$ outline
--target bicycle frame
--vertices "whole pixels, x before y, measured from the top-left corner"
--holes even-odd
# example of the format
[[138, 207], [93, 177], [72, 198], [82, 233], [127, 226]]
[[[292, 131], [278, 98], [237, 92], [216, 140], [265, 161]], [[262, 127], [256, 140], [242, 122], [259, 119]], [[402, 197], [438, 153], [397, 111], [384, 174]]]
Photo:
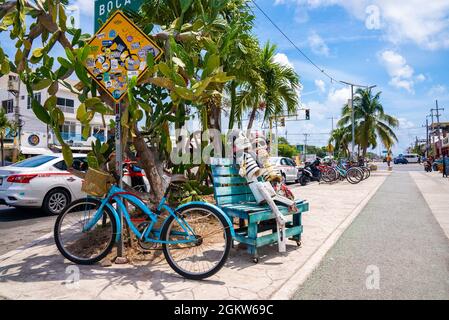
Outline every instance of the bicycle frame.
[[[107, 195], [101, 202], [101, 204], [94, 216], [85, 226], [83, 231], [87, 231], [94, 227], [98, 221], [102, 218], [104, 207], [107, 207], [113, 213], [117, 227], [117, 230], [121, 230], [122, 227], [119, 214], [112, 204], [113, 200], [117, 205], [117, 207], [123, 215], [124, 221], [126, 221], [132, 232], [145, 242], [172, 244], [189, 243], [196, 242], [197, 240], [193, 231], [185, 220], [177, 215], [173, 209], [166, 205], [166, 197], [162, 198], [158, 206], [157, 211], [164, 209], [169, 213], [168, 217], [163, 220], [162, 227], [170, 216], [171, 214], [183, 230], [170, 233], [177, 235], [183, 236], [187, 239], [183, 240], [169, 241], [161, 240], [161, 234], [160, 230], [153, 230], [154, 225], [158, 220], [158, 215], [152, 212], [140, 199], [128, 192], [114, 185], [112, 186]], [[142, 233], [137, 229], [132, 222], [123, 200], [125, 200], [131, 203], [144, 212], [151, 220], [149, 225]], [[116, 236], [116, 241], [120, 240], [120, 233], [118, 232]], [[155, 238], [149, 237], [152, 232]]]

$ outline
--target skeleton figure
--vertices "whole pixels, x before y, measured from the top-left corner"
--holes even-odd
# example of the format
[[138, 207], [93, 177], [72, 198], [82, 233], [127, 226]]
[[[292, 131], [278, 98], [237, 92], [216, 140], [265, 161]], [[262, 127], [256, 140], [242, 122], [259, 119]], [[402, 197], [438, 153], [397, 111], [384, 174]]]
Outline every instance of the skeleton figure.
[[[236, 161], [240, 166], [239, 174], [247, 179], [250, 188], [258, 203], [267, 203], [270, 207], [276, 217], [279, 252], [286, 252], [286, 247], [285, 228], [286, 220], [280, 211], [276, 203], [284, 205], [290, 208], [295, 206], [295, 202], [287, 198], [281, 196], [277, 194], [270, 183], [270, 179], [277, 179], [278, 174], [269, 164], [266, 148], [260, 148], [255, 150], [264, 156], [259, 158], [263, 162], [262, 167], [258, 161], [258, 155], [252, 151], [252, 145], [247, 137], [240, 131], [235, 141]], [[265, 150], [266, 154], [262, 151]]]
[[255, 152], [257, 156], [257, 160], [259, 165], [263, 170], [262, 176], [265, 181], [274, 182], [281, 182], [282, 178], [281, 172], [273, 167], [273, 166], [269, 160], [270, 156], [268, 152], [267, 143], [265, 137], [261, 133], [257, 132], [253, 135], [252, 139], [252, 144], [255, 149]]

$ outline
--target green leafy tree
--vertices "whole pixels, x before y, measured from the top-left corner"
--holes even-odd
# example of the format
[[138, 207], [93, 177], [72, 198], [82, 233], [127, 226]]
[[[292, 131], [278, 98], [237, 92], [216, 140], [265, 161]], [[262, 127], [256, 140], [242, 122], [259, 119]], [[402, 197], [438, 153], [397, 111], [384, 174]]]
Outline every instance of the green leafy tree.
[[349, 148], [349, 146], [351, 142], [351, 127], [340, 127], [333, 130], [330, 137], [329, 142], [333, 147], [334, 149], [334, 154], [338, 157], [348, 157], [350, 153]]
[[291, 158], [295, 157], [299, 153], [295, 146], [293, 146], [289, 144], [278, 144], [278, 152], [279, 156], [283, 157], [287, 157]]
[[[150, 69], [139, 82], [131, 79], [122, 119], [123, 133], [122, 139], [124, 148], [130, 142], [139, 155], [143, 167], [150, 182], [152, 199], [156, 201], [163, 196], [163, 164], [171, 147], [169, 129], [171, 122], [180, 127], [186, 118], [185, 113], [186, 105], [192, 105], [216, 115], [220, 107], [221, 91], [225, 84], [235, 78], [227, 75], [223, 69], [224, 61], [221, 50], [233, 42], [231, 20], [238, 18], [238, 8], [232, 13], [233, 6], [237, 3], [244, 5], [244, 1], [180, 1], [147, 1], [134, 19], [140, 27], [149, 33], [156, 27], [160, 31], [152, 36], [165, 50], [165, 59], [155, 63], [150, 54], [147, 63]], [[7, 32], [16, 45], [16, 51], [13, 57], [8, 57], [0, 47], [1, 75], [16, 71], [25, 84], [29, 95], [33, 98], [33, 91], [46, 89], [50, 96], [43, 104], [32, 98], [32, 109], [38, 118], [52, 129], [61, 145], [66, 162], [70, 166], [73, 160], [70, 148], [61, 135], [59, 127], [64, 123], [64, 114], [56, 105], [56, 96], [59, 86], [64, 86], [78, 95], [81, 104], [77, 113], [77, 119], [86, 128], [97, 113], [103, 116], [112, 114], [112, 101], [87, 74], [83, 64], [92, 50], [87, 44], [91, 36], [67, 22], [66, 8], [68, 0], [20, 0], [16, 1], [3, 1], [0, 5], [0, 32]], [[90, 167], [104, 167], [112, 146], [107, 143], [94, 146], [88, 158]], [[77, 77], [80, 82], [75, 88], [66, 80], [70, 77]], [[62, 47], [64, 54], [56, 59], [50, 55]], [[143, 118], [147, 119], [145, 129], [137, 125]], [[83, 137], [89, 132], [85, 129]]]

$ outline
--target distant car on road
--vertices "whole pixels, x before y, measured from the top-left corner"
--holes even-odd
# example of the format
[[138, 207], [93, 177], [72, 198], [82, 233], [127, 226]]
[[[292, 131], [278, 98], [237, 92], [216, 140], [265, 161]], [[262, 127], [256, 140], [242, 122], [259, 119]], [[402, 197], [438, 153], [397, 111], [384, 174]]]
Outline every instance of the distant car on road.
[[[56, 154], [52, 155], [41, 155], [4, 167], [0, 167], [0, 204], [3, 204], [14, 207], [25, 207], [42, 208], [47, 214], [58, 214], [62, 212], [70, 202], [86, 196], [81, 190], [81, 186], [82, 180], [68, 172], [66, 164], [61, 154]], [[73, 167], [78, 170], [83, 171], [87, 171], [87, 162], [85, 154], [74, 154]]]
[[281, 172], [283, 179], [284, 183], [290, 183], [290, 182], [294, 183], [299, 181], [298, 180], [300, 175], [300, 170], [296, 164], [295, 161], [290, 158], [284, 157], [271, 157], [270, 162], [275, 168]]
[[401, 156], [407, 160], [407, 163], [418, 163], [420, 162], [420, 158], [418, 154], [404, 154]]
[[404, 157], [401, 156], [394, 158], [393, 162], [395, 163], [393, 164], [408, 164], [408, 160]]

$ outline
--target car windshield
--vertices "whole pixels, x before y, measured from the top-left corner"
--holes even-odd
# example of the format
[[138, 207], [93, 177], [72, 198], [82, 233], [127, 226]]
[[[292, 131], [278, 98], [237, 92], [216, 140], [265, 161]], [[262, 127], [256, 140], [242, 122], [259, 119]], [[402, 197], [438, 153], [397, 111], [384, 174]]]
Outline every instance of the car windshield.
[[54, 156], [42, 155], [41, 155], [31, 158], [27, 159], [12, 165], [14, 167], [18, 167], [33, 168], [38, 167], [52, 160], [58, 158]]

